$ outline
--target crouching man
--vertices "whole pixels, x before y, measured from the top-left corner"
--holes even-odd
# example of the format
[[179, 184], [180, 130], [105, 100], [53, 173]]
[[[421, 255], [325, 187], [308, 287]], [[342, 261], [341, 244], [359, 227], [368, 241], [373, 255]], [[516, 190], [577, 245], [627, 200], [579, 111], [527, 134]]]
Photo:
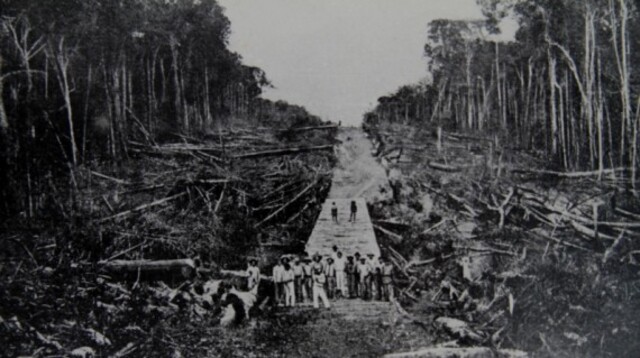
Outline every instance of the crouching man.
[[257, 300], [256, 294], [252, 292], [247, 292], [239, 291], [229, 284], [224, 282], [219, 285], [218, 292], [220, 299], [220, 305], [222, 309], [222, 316], [219, 323], [223, 326], [236, 325], [241, 323], [249, 318], [249, 311], [255, 304]]

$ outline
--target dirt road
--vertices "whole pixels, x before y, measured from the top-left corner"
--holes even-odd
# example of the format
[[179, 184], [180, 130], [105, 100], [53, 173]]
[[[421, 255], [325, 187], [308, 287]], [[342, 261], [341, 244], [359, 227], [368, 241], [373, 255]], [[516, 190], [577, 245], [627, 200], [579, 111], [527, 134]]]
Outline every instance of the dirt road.
[[342, 128], [338, 137], [343, 143], [336, 148], [339, 162], [334, 171], [332, 187], [328, 198], [364, 198], [369, 202], [379, 198], [386, 198], [391, 195], [391, 191], [389, 187], [385, 170], [372, 155], [373, 146], [361, 129], [357, 128]]

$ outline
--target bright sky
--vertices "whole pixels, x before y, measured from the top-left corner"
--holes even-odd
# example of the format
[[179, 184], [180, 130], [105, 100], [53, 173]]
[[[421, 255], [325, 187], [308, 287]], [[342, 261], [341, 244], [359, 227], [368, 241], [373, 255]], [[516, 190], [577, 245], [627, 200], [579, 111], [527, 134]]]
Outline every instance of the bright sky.
[[417, 82], [426, 76], [426, 62], [423, 53], [428, 21], [439, 18], [458, 19], [477, 19], [483, 17], [474, 0], [220, 0], [232, 24], [231, 49], [241, 54], [245, 63], [262, 68], [275, 87], [266, 91], [264, 96], [274, 100], [282, 99], [290, 103], [304, 106], [312, 113], [320, 116], [324, 119], [349, 125], [358, 125], [366, 111], [373, 108], [378, 98], [395, 90], [402, 85]]

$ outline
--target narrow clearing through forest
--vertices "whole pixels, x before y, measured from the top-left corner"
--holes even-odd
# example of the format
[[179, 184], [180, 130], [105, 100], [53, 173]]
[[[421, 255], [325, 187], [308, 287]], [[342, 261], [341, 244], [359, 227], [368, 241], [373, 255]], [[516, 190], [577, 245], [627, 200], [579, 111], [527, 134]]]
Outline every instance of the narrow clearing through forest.
[[[346, 255], [352, 255], [358, 252], [363, 256], [371, 253], [379, 258], [380, 249], [376, 241], [372, 223], [365, 203], [372, 201], [388, 199], [391, 193], [385, 170], [372, 155], [372, 145], [361, 129], [345, 128], [338, 134], [342, 144], [336, 148], [339, 162], [335, 170], [330, 193], [319, 216], [306, 248], [309, 254], [329, 255], [334, 244]], [[295, 328], [299, 333], [304, 332], [305, 338], [297, 342], [295, 356], [334, 357], [361, 356], [377, 356], [392, 350], [428, 345], [430, 341], [427, 335], [416, 326], [410, 323], [404, 324], [402, 316], [394, 304], [390, 302], [356, 299], [339, 299], [331, 302], [332, 306], [329, 310], [315, 310], [307, 303], [277, 314], [281, 318], [287, 320], [310, 314], [318, 314], [315, 318]], [[356, 201], [358, 208], [356, 223], [349, 222], [349, 206], [352, 200]], [[330, 206], [335, 202], [338, 208], [338, 223], [333, 223], [330, 214]], [[394, 346], [402, 341], [403, 347]]]

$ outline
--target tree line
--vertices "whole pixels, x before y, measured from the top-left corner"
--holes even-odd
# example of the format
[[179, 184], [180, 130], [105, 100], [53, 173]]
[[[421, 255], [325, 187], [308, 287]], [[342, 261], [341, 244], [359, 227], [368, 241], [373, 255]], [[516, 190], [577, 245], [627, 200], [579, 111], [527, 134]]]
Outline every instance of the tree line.
[[291, 117], [319, 121], [303, 109], [283, 102], [275, 103], [258, 97], [270, 83], [262, 69], [244, 64], [240, 56], [228, 49], [230, 22], [221, 6], [214, 0], [38, 0], [34, 1], [2, 0], [0, 14], [0, 147], [2, 151], [0, 173], [1, 212], [7, 216], [20, 212], [32, 216], [38, 205], [32, 202], [32, 193], [46, 191], [52, 178], [68, 178], [70, 188], [76, 185], [74, 175], [78, 168], [98, 163], [123, 164], [129, 157], [129, 143], [133, 138], [153, 142], [175, 133], [194, 135], [212, 130], [234, 118], [248, 118], [257, 114], [263, 119], [276, 121]]
[[[419, 84], [403, 86], [393, 93], [379, 98], [376, 108], [365, 115], [365, 124], [380, 121], [421, 125], [438, 125], [454, 130], [499, 134], [508, 145], [541, 152], [548, 156], [555, 167], [567, 170], [596, 170], [602, 172], [606, 169], [622, 167], [629, 171], [631, 183], [636, 183], [638, 160], [638, 129], [640, 118], [640, 78], [633, 65], [640, 62], [640, 26], [637, 3], [627, 0], [477, 0], [486, 18], [478, 20], [435, 20], [429, 23], [425, 51], [431, 77]], [[515, 16], [519, 25], [514, 41], [497, 42], [491, 35], [498, 32], [497, 24], [507, 16]]]

